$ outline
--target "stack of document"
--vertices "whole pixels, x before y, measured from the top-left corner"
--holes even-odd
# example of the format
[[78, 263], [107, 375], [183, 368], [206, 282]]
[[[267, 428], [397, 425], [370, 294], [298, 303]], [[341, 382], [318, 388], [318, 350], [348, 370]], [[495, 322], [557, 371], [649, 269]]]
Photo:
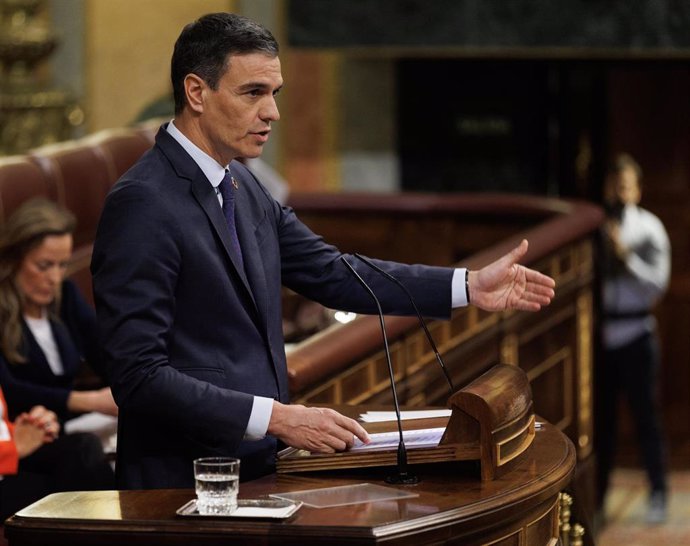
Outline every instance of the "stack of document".
[[[414, 419], [419, 419], [443, 417], [448, 417], [452, 414], [450, 409], [442, 409], [438, 410], [400, 411], [401, 420]], [[359, 417], [362, 422], [371, 423], [375, 422], [392, 421], [396, 421], [396, 415], [395, 411], [368, 411], [360, 415]]]
[[[446, 427], [434, 427], [432, 428], [423, 428], [416, 430], [403, 430], [403, 438], [406, 448], [411, 449], [425, 447], [434, 447], [438, 445]], [[393, 448], [398, 446], [400, 438], [398, 430], [387, 432], [370, 434], [370, 443], [365, 445], [357, 439], [350, 451], [361, 451], [374, 449]], [[400, 420], [425, 419], [448, 417], [452, 414], [450, 409], [434, 410], [400, 411]], [[396, 421], [396, 411], [368, 411], [359, 416], [360, 421], [367, 423], [372, 423], [392, 421]]]
[[[438, 446], [446, 427], [440, 427], [438, 428], [433, 428], [403, 431], [403, 440], [407, 449]], [[375, 433], [370, 435], [370, 442], [364, 445], [357, 437], [353, 446], [349, 451], [361, 451], [386, 448], [395, 448], [399, 445], [400, 436], [398, 431], [393, 432]]]

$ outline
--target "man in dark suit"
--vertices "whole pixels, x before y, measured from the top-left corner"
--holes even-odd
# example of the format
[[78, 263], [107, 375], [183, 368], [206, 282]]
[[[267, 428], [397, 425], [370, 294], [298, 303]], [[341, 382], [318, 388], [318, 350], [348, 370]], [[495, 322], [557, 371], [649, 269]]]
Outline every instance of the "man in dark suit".
[[[280, 206], [253, 175], [236, 158], [258, 157], [279, 114], [275, 99], [283, 84], [276, 40], [266, 29], [244, 17], [224, 13], [208, 15], [186, 26], [175, 44], [171, 67], [176, 110], [174, 120], [161, 127], [154, 146], [114, 187], [106, 201], [96, 240], [92, 264], [95, 299], [113, 393], [120, 408], [117, 467], [121, 488], [190, 487], [193, 483], [192, 460], [199, 456], [230, 455], [242, 457], [241, 476], [244, 481], [273, 471], [277, 442], [318, 452], [333, 452], [351, 447], [355, 437], [367, 442], [367, 434], [357, 422], [329, 409], [290, 405], [281, 318], [281, 284], [329, 307], [358, 312], [377, 312], [370, 299], [340, 259], [341, 253], [303, 225], [290, 208]], [[426, 316], [449, 317], [453, 305], [467, 305], [468, 299], [483, 308], [537, 310], [553, 298], [553, 279], [516, 264], [528, 248], [525, 240], [515, 251], [480, 271], [376, 262], [405, 283]], [[413, 310], [396, 289], [366, 267], [360, 272], [380, 297], [386, 314], [413, 314]]]

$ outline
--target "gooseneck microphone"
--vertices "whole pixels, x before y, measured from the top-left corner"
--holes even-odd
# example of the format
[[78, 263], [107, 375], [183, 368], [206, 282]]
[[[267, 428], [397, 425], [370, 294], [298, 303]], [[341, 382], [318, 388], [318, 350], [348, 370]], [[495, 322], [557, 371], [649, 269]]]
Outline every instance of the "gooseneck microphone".
[[429, 343], [435, 355], [437, 361], [441, 368], [450, 388], [451, 396], [455, 390], [450, 376], [441, 356], [421, 314], [412, 295], [401, 281], [375, 264], [367, 258], [355, 253], [353, 256], [367, 265], [401, 288], [407, 296], [417, 315], [419, 322], [425, 333]]
[[419, 482], [418, 477], [408, 472], [407, 465], [407, 454], [404, 442], [401, 418], [394, 375], [386, 332], [383, 312], [379, 301], [373, 291], [345, 258], [341, 256], [341, 260], [372, 298], [377, 306], [390, 380], [399, 435], [399, 442], [397, 452], [397, 475], [392, 475], [385, 478], [386, 483], [411, 485]]

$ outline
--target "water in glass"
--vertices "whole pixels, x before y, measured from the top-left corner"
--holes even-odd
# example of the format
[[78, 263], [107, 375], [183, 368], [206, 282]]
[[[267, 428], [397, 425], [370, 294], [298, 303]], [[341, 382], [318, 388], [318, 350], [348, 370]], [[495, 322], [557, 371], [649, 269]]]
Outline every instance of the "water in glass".
[[201, 515], [224, 515], [231, 514], [237, 507], [237, 498], [239, 487], [239, 463], [237, 459], [210, 458], [203, 460], [196, 460], [194, 464], [197, 501], [197, 509]]

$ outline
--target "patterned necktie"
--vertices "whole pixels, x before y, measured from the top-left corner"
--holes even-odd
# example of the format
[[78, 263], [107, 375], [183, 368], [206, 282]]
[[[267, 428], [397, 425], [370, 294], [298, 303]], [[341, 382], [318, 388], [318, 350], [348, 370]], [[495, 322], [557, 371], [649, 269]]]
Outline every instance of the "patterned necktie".
[[243, 260], [235, 223], [235, 197], [234, 192], [237, 186], [235, 181], [230, 172], [226, 168], [225, 175], [218, 188], [223, 200], [222, 209], [228, 225], [235, 254], [234, 258], [236, 258], [241, 268], [244, 269]]

